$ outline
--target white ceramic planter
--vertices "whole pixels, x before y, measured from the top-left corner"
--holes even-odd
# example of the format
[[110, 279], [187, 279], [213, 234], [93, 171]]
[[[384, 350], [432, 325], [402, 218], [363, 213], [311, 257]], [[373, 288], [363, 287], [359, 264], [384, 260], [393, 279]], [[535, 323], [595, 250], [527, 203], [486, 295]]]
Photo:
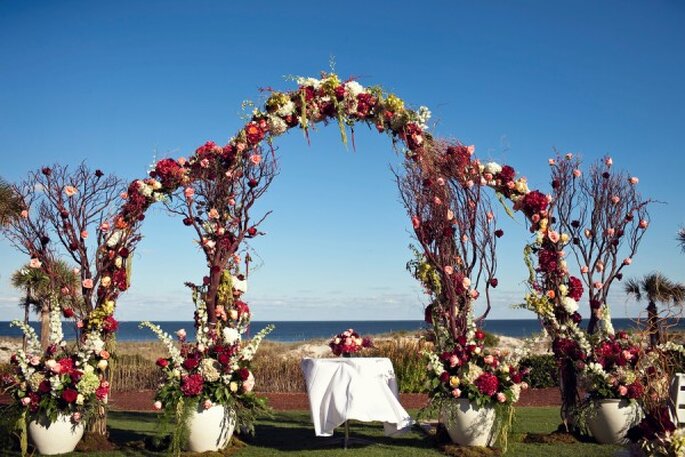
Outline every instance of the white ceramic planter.
[[591, 412], [588, 421], [588, 426], [591, 433], [596, 440], [602, 444], [626, 444], [628, 441], [626, 437], [628, 430], [639, 423], [643, 416], [641, 407], [634, 402], [632, 403], [625, 399], [607, 399], [596, 402], [595, 410]]
[[45, 455], [52, 455], [72, 452], [84, 434], [85, 426], [83, 423], [75, 424], [71, 421], [71, 415], [60, 415], [55, 422], [48, 422], [47, 418], [37, 421], [31, 421], [28, 425], [28, 432], [31, 439], [40, 454]]
[[464, 446], [488, 446], [493, 444], [493, 432], [496, 416], [495, 409], [490, 406], [478, 407], [467, 399], [455, 399], [456, 406], [451, 416], [451, 420], [448, 412], [444, 411], [441, 415], [441, 421], [445, 426], [452, 441], [457, 444]]
[[197, 411], [195, 411], [188, 421], [189, 435], [187, 446], [187, 450], [198, 453], [210, 451], [217, 451], [225, 448], [232, 436], [235, 426], [235, 413], [221, 405], [215, 405], [206, 410], [200, 405]]

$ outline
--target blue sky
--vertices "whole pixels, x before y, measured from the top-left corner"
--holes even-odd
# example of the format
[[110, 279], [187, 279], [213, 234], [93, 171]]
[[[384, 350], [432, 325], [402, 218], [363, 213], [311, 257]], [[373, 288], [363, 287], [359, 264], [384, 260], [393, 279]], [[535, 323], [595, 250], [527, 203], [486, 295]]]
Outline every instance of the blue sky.
[[[0, 173], [9, 180], [20, 179], [28, 170], [56, 161], [75, 164], [82, 160], [131, 180], [143, 176], [153, 158], [186, 156], [207, 139], [224, 142], [240, 127], [240, 104], [245, 99], [259, 100], [258, 87], [294, 88], [285, 75], [317, 75], [334, 58], [340, 76], [357, 76], [363, 84], [381, 84], [414, 106], [427, 105], [433, 112], [434, 132], [476, 145], [479, 157], [509, 163], [528, 177], [532, 186], [548, 190], [548, 159], [554, 149], [581, 154], [589, 161], [610, 153], [616, 165], [640, 177], [643, 194], [666, 203], [653, 207], [651, 228], [628, 275], [639, 275], [657, 268], [682, 281], [685, 256], [678, 251], [673, 236], [685, 220], [682, 191], [685, 59], [685, 6], [678, 2], [388, 2], [376, 4], [350, 1], [334, 6], [304, 0], [299, 2], [39, 2], [3, 1], [0, 6]], [[322, 128], [312, 134], [311, 147], [296, 130], [278, 142], [282, 171], [260, 206], [275, 211], [264, 227], [268, 234], [252, 243], [262, 264], [251, 272], [249, 298], [256, 320], [421, 319], [421, 292], [403, 267], [409, 257], [410, 229], [388, 167], [400, 163], [386, 138], [358, 128], [355, 152], [341, 145], [336, 127]], [[204, 261], [193, 244], [191, 231], [158, 209], [149, 216], [135, 260], [132, 289], [122, 297], [118, 311], [120, 319], [190, 319], [193, 308], [182, 281], [201, 279]], [[531, 314], [508, 307], [521, 298], [525, 273], [520, 252], [528, 234], [520, 221], [503, 221], [506, 236], [500, 244], [500, 280], [492, 318], [531, 318]], [[25, 261], [0, 240], [0, 312], [3, 320], [19, 316], [19, 292], [8, 286], [9, 275]], [[637, 308], [618, 293], [612, 303], [615, 316], [635, 315]]]

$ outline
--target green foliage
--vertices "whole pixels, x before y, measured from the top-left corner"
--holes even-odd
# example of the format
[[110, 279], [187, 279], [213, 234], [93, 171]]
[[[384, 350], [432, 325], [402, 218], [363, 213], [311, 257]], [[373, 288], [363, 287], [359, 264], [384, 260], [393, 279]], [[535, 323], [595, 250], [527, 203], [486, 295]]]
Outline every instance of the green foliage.
[[550, 354], [544, 354], [542, 355], [531, 355], [524, 358], [519, 363], [522, 368], [528, 368], [529, 370], [526, 380], [531, 388], [547, 388], [559, 386], [559, 376], [557, 364], [554, 355]]
[[496, 347], [499, 343], [500, 338], [496, 335], [486, 331], [484, 331], [485, 335], [484, 342], [483, 340], [483, 345], [486, 347]]

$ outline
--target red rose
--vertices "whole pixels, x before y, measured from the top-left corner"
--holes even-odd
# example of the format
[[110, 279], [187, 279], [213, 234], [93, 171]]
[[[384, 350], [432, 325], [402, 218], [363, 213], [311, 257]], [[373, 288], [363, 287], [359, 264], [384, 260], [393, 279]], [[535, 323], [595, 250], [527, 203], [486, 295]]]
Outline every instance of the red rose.
[[63, 310], [62, 311], [65, 318], [70, 318], [74, 316], [75, 314], [73, 309], [69, 308], [63, 308]]
[[78, 393], [77, 391], [73, 389], [67, 388], [62, 392], [61, 397], [61, 398], [68, 403], [73, 403], [77, 400]]
[[538, 270], [542, 272], [549, 273], [556, 271], [558, 266], [559, 254], [557, 251], [548, 249], [541, 249], [538, 255], [538, 259], [539, 263]]
[[450, 376], [448, 372], [447, 371], [443, 371], [440, 375], [439, 379], [440, 379], [441, 382], [445, 383], [449, 381]]
[[245, 132], [246, 138], [249, 144], [254, 145], [258, 143], [263, 139], [265, 135], [265, 131], [260, 128], [260, 126], [257, 122], [253, 121], [246, 125], [244, 130]]
[[485, 334], [482, 330], [478, 329], [480, 330], [476, 330], [475, 334], [475, 338], [478, 340], [484, 340], [485, 338]]
[[638, 382], [636, 382], [628, 386], [628, 388], [627, 397], [631, 399], [638, 399], [642, 397], [644, 393], [644, 387]]
[[38, 389], [40, 393], [47, 393], [51, 391], [51, 385], [49, 381], [47, 380], [43, 380], [39, 385]]
[[176, 160], [169, 158], [160, 160], [156, 165], [154, 170], [151, 174], [151, 176], [158, 178], [165, 188], [174, 189], [178, 187], [183, 177], [184, 171], [180, 164]]
[[168, 359], [162, 358], [160, 358], [156, 361], [156, 365], [162, 368], [166, 368], [169, 364], [169, 363]]
[[198, 367], [200, 361], [196, 358], [188, 358], [184, 360], [182, 365], [185, 369], [189, 371], [194, 369]]
[[182, 377], [181, 385], [181, 389], [182, 393], [186, 396], [195, 396], [200, 395], [203, 389], [203, 381], [202, 376], [198, 373]]
[[69, 358], [64, 358], [57, 361], [60, 365], [61, 367], [60, 374], [70, 374], [73, 370], [74, 367], [73, 360]]
[[241, 369], [237, 370], [237, 373], [241, 380], [244, 381], [248, 379], [250, 374], [249, 370], [246, 368], [239, 368]]
[[109, 393], [109, 385], [103, 385], [101, 384], [96, 390], [96, 395], [97, 399], [101, 400], [101, 401], [105, 399]]
[[474, 382], [474, 384], [483, 395], [492, 396], [496, 394], [499, 387], [499, 382], [498, 378], [494, 374], [488, 373], [482, 373]]

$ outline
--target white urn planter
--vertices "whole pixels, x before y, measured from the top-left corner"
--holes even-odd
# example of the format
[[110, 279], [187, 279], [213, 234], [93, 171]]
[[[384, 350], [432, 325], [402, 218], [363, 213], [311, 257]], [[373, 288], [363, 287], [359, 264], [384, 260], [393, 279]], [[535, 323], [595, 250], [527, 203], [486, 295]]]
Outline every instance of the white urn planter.
[[464, 446], [490, 446], [493, 442], [493, 434], [496, 415], [495, 409], [491, 406], [485, 406], [479, 407], [474, 403], [466, 399], [456, 399], [454, 403], [457, 403], [451, 412], [443, 411], [441, 415], [441, 421], [445, 426], [452, 441], [457, 444]]
[[73, 451], [81, 439], [84, 433], [85, 427], [84, 423], [74, 424], [70, 415], [60, 414], [55, 422], [50, 422], [46, 417], [29, 422], [28, 427], [28, 432], [31, 440], [40, 454], [45, 455], [51, 455], [68, 453]]
[[201, 404], [188, 420], [189, 435], [187, 446], [187, 450], [200, 453], [202, 452], [223, 450], [227, 445], [234, 431], [235, 425], [235, 413], [221, 405], [216, 405], [204, 410]]
[[606, 399], [595, 402], [594, 411], [591, 411], [588, 420], [588, 428], [595, 439], [602, 444], [625, 444], [628, 442], [627, 435], [628, 430], [639, 423], [643, 416], [642, 409], [637, 403], [629, 401], [625, 399]]

